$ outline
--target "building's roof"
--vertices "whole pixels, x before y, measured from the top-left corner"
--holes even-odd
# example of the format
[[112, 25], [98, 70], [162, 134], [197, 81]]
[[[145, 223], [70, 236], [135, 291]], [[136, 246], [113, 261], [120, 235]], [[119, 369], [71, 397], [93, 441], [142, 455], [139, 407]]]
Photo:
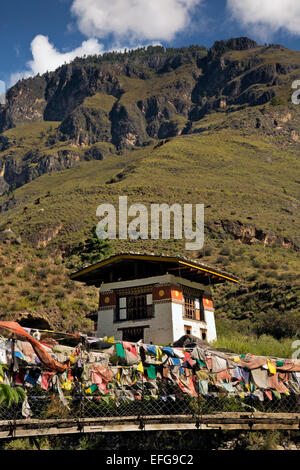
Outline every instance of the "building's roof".
[[84, 268], [70, 275], [71, 279], [91, 285], [99, 286], [103, 283], [122, 281], [149, 277], [161, 275], [168, 273], [196, 282], [208, 285], [230, 281], [235, 283], [239, 282], [238, 278], [229, 273], [207, 265], [196, 260], [192, 260], [182, 256], [173, 256], [161, 254], [128, 252], [116, 254]]

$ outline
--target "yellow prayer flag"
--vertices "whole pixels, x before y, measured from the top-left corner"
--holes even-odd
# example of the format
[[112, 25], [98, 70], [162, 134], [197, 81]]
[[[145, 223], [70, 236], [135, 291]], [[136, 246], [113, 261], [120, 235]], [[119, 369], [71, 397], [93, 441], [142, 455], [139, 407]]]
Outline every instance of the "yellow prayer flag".
[[115, 341], [115, 340], [114, 336], [113, 336], [109, 338], [108, 337], [107, 342], [112, 343], [116, 342]]
[[142, 363], [141, 361], [137, 367], [137, 370], [142, 373], [144, 373], [144, 368]]
[[156, 346], [156, 356], [157, 360], [161, 361], [163, 353], [161, 348], [158, 346]]
[[72, 386], [72, 384], [70, 380], [66, 380], [68, 381], [64, 381], [62, 384], [62, 388], [66, 390], [71, 390]]
[[272, 374], [276, 374], [276, 367], [274, 363], [272, 363], [268, 358], [267, 362], [269, 371]]

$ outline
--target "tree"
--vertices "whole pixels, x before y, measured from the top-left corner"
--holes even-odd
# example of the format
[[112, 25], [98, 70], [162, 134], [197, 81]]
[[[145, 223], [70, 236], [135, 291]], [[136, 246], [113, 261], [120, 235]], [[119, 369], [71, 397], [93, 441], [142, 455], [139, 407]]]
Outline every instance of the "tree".
[[79, 245], [72, 250], [72, 255], [75, 255], [77, 257], [81, 264], [93, 264], [107, 256], [109, 256], [112, 252], [112, 247], [110, 242], [106, 240], [102, 240], [97, 237], [96, 230], [96, 226], [94, 226], [91, 231], [91, 236], [83, 242], [79, 243]]

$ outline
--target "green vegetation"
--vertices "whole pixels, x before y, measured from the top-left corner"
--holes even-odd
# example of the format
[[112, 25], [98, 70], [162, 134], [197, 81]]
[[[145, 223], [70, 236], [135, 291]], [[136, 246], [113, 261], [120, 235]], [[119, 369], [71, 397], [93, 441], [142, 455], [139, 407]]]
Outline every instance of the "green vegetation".
[[192, 431], [169, 431], [158, 433], [154, 431], [145, 433], [136, 432], [118, 433], [92, 433], [84, 435], [77, 435], [60, 437], [54, 436], [7, 440], [1, 440], [0, 445], [1, 450], [103, 450], [111, 449], [144, 450], [168, 450], [176, 449], [177, 451], [196, 450], [235, 450], [239, 451], [288, 449], [295, 450], [299, 449], [299, 431], [254, 431], [250, 432], [232, 431], [207, 430], [205, 433]]
[[245, 354], [250, 353], [255, 355], [276, 357], [283, 358], [291, 358], [294, 351], [291, 344], [296, 340], [287, 338], [280, 340], [280, 341], [269, 335], [264, 335], [257, 337], [253, 335], [242, 335], [235, 331], [224, 333], [220, 333], [217, 322], [218, 336], [217, 340], [213, 345], [214, 347], [227, 349], [237, 353], [238, 354]]
[[24, 243], [22, 246], [8, 245], [4, 248], [0, 246], [0, 266], [6, 265], [6, 272], [0, 283], [1, 292], [0, 315], [2, 319], [13, 320], [18, 319], [23, 315], [31, 315], [59, 331], [64, 330], [72, 332], [81, 330], [94, 332], [92, 322], [86, 318], [86, 313], [96, 310], [98, 298], [97, 288], [86, 288], [78, 283], [71, 282], [68, 278], [70, 271], [65, 265], [61, 256], [56, 257], [46, 252], [43, 257], [36, 256], [42, 252], [36, 252]]
[[[183, 240], [148, 240], [126, 241], [114, 240], [112, 251], [150, 251], [185, 254], [234, 273], [241, 278], [241, 294], [238, 287], [229, 285], [216, 289], [214, 296], [218, 316], [255, 326], [255, 335], [269, 334], [279, 338], [283, 336], [293, 338], [299, 330], [299, 256], [297, 251], [280, 245], [280, 240], [296, 240], [299, 223], [296, 213], [299, 186], [295, 177], [299, 164], [294, 148], [281, 147], [280, 141], [274, 137], [240, 135], [239, 131], [219, 130], [201, 134], [179, 136], [158, 147], [154, 145], [98, 161], [82, 162], [71, 169], [44, 175], [12, 192], [17, 205], [1, 214], [1, 228], [9, 227], [23, 239], [22, 245], [3, 245], [2, 252], [3, 280], [1, 310], [8, 318], [23, 311], [42, 312], [58, 325], [78, 327], [87, 312], [97, 307], [97, 293], [90, 297], [90, 289], [74, 282], [63, 297], [61, 290], [67, 282], [69, 256], [73, 249], [88, 240], [90, 228], [97, 224], [96, 209], [100, 203], [113, 203], [117, 209], [119, 195], [127, 195], [129, 204], [141, 202], [149, 206], [151, 202], [205, 203], [206, 236], [204, 250], [200, 253], [185, 252]], [[233, 236], [222, 228], [221, 220], [231, 220], [254, 225], [258, 230], [273, 231], [279, 241], [266, 246], [262, 241], [251, 243]], [[60, 258], [60, 275], [54, 276], [39, 267], [43, 259], [43, 255], [51, 268]], [[63, 258], [52, 257], [51, 252], [66, 252]], [[12, 194], [0, 197], [1, 204], [10, 199]], [[20, 260], [19, 265], [10, 261], [12, 256]], [[29, 291], [29, 295], [18, 297], [22, 290]], [[31, 259], [32, 273], [27, 266], [27, 260]], [[284, 185], [286, 194], [278, 189]], [[76, 314], [74, 326], [70, 319]], [[82, 299], [83, 307], [76, 301]], [[82, 263], [78, 257], [76, 266]]]
[[[97, 308], [97, 290], [69, 280], [68, 275], [80, 265], [93, 263], [106, 254], [121, 251], [145, 251], [183, 254], [236, 274], [241, 281], [239, 286], [227, 284], [214, 290], [220, 344], [235, 344], [229, 330], [223, 335], [221, 322], [226, 321], [245, 338], [250, 337], [251, 348], [262, 351], [261, 336], [269, 344], [266, 335], [278, 341], [269, 347], [287, 353], [289, 340], [300, 335], [299, 312], [300, 287], [299, 280], [299, 203], [300, 197], [299, 172], [299, 108], [290, 103], [292, 77], [299, 66], [299, 53], [275, 46], [239, 48], [228, 42], [216, 44], [210, 51], [198, 46], [166, 50], [160, 46], [78, 59], [54, 72], [19, 84], [21, 90], [28, 90], [29, 98], [43, 106], [44, 88], [51, 80], [58, 100], [48, 104], [45, 116], [52, 121], [21, 123], [1, 134], [0, 165], [4, 176], [10, 175], [10, 183], [3, 184], [4, 193], [0, 198], [0, 232], [9, 228], [17, 235], [14, 241], [0, 241], [1, 289], [0, 314], [2, 318], [20, 318], [28, 313], [46, 319], [52, 327], [68, 329], [89, 329], [91, 324], [84, 316]], [[96, 210], [101, 203], [111, 203], [117, 208], [119, 195], [128, 196], [128, 203], [143, 203], [149, 208], [151, 203], [205, 203], [205, 245], [201, 251], [185, 252], [184, 240], [116, 240], [109, 248], [89, 233], [97, 223]], [[98, 89], [93, 82], [79, 82], [67, 96], [54, 85], [66, 76], [74, 78], [73, 76], [98, 77], [102, 85]], [[223, 77], [218, 69], [222, 55], [226, 69]], [[29, 109], [27, 119], [33, 118]], [[36, 110], [42, 116], [42, 107]], [[27, 104], [21, 101], [22, 110]]]
[[106, 113], [110, 112], [113, 106], [116, 101], [115, 97], [111, 95], [107, 95], [103, 93], [96, 93], [96, 94], [90, 97], [85, 98], [83, 102], [83, 106], [93, 109], [103, 109]]
[[4, 402], [9, 408], [13, 403], [17, 404], [24, 401], [26, 396], [24, 391], [22, 387], [16, 386], [18, 387], [12, 387], [6, 384], [2, 383], [4, 378], [5, 369], [8, 367], [4, 364], [0, 364], [0, 405]]
[[277, 97], [273, 97], [271, 101], [270, 100], [270, 105], [273, 106], [279, 106], [284, 104], [284, 102], [281, 98]]
[[112, 246], [110, 242], [106, 240], [102, 240], [98, 238], [96, 231], [96, 225], [91, 231], [91, 236], [72, 250], [72, 254], [70, 258], [70, 263], [72, 266], [80, 268], [84, 265], [91, 265], [112, 254]]
[[[33, 149], [44, 149], [47, 145], [47, 139], [59, 126], [60, 122], [30, 122], [32, 123], [21, 124], [16, 127], [2, 133], [3, 136], [8, 139], [9, 145], [13, 146], [13, 153], [14, 157], [24, 158]], [[6, 155], [8, 151], [0, 152], [0, 159]]]

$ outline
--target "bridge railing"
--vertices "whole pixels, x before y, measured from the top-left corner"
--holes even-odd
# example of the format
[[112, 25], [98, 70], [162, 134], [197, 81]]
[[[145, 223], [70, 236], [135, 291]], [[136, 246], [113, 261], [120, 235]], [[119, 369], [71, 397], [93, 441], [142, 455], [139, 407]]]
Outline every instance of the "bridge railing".
[[111, 390], [110, 394], [104, 396], [99, 394], [89, 395], [74, 391], [64, 391], [62, 396], [52, 391], [45, 391], [38, 387], [27, 390], [27, 401], [9, 406], [2, 402], [0, 406], [0, 422], [24, 420], [27, 415], [27, 420], [70, 419], [90, 418], [129, 417], [141, 418], [145, 416], [184, 416], [192, 419], [205, 415], [210, 415], [222, 413], [242, 412], [257, 413], [300, 413], [300, 396], [296, 394], [278, 394], [270, 399], [265, 398], [262, 402], [257, 396], [250, 394], [243, 397], [233, 394], [212, 392], [205, 396], [199, 393], [195, 396], [181, 393], [166, 394], [160, 393], [153, 396], [149, 394], [147, 389], [142, 390], [138, 396], [134, 399], [126, 397], [125, 392], [117, 388]]

